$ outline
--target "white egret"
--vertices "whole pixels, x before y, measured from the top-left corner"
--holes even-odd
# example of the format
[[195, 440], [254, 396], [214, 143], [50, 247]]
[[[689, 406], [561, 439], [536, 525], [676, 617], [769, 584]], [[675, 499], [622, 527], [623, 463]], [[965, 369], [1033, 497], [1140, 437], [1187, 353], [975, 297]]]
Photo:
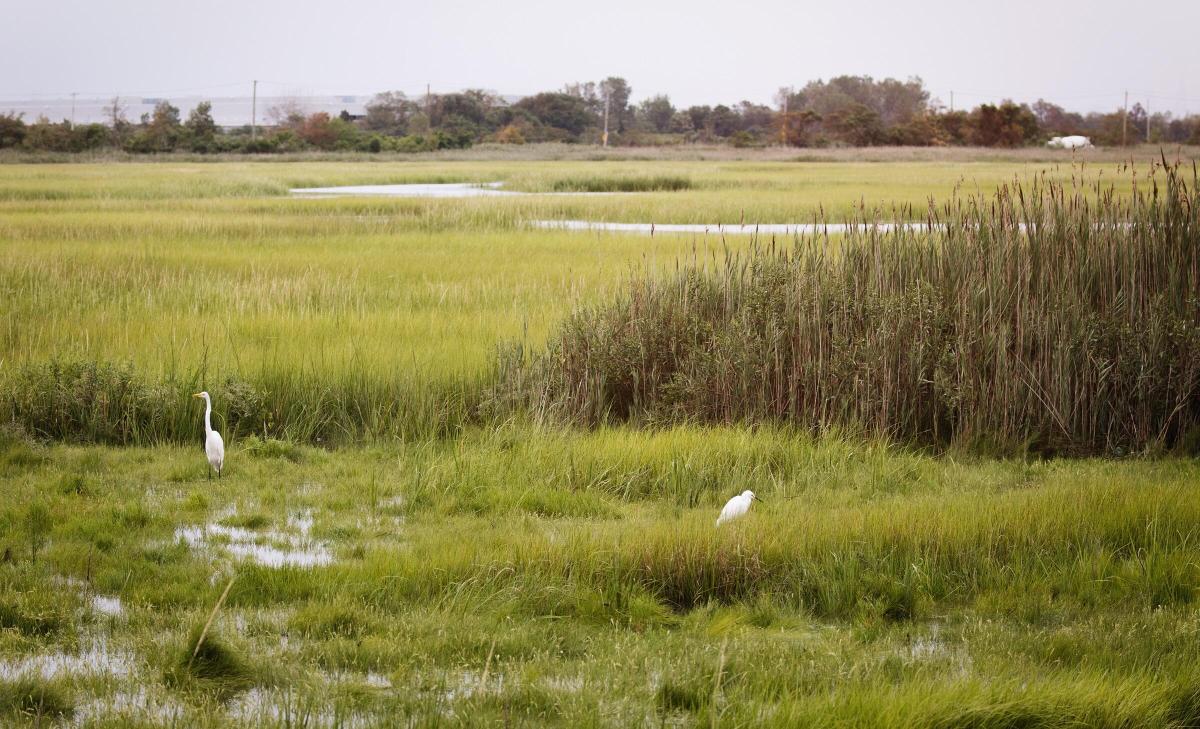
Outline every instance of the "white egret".
[[725, 505], [721, 511], [716, 523], [718, 526], [726, 522], [742, 517], [749, 511], [752, 501], [757, 500], [762, 502], [762, 498], [757, 497], [752, 490], [746, 490], [739, 495], [732, 497]]
[[220, 479], [222, 473], [224, 456], [224, 445], [222, 437], [219, 432], [213, 429], [211, 425], [211, 418], [212, 408], [210, 395], [205, 391], [193, 395], [193, 397], [204, 399], [206, 407], [204, 416], [205, 436], [205, 451], [210, 468], [208, 475], [211, 480], [211, 470], [215, 469]]

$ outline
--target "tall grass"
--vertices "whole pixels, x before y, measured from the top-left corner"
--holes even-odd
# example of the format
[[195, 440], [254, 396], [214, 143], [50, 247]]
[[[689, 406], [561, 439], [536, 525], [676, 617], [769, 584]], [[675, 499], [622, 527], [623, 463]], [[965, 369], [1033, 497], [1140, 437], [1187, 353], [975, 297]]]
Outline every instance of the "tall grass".
[[505, 364], [508, 392], [540, 412], [592, 424], [608, 421], [673, 422], [783, 421], [817, 429], [835, 426], [914, 443], [1033, 448], [1038, 451], [1116, 453], [1151, 450], [1191, 441], [1200, 425], [1200, 199], [1196, 169], [1183, 170], [1163, 160], [1123, 198], [1102, 182], [1059, 182], [1042, 176], [1000, 187], [993, 195], [959, 195], [940, 207], [930, 204], [921, 230], [879, 226], [883, 211], [862, 209], [840, 244], [821, 234], [801, 235], [790, 248], [766, 243], [713, 260], [694, 256], [669, 277], [634, 277], [614, 301], [582, 308], [567, 319], [542, 353], [526, 363], [518, 354]]
[[16, 372], [0, 395], [0, 417], [46, 439], [126, 445], [198, 441], [202, 434], [198, 407], [189, 394], [207, 388], [216, 399], [214, 425], [228, 440], [249, 436], [332, 446], [374, 437], [437, 438], [456, 433], [474, 412], [483, 379], [439, 380], [430, 376], [416, 378], [351, 368], [329, 377], [277, 368], [265, 369], [249, 380], [232, 375], [211, 379], [203, 369], [151, 379], [131, 366], [78, 359], [27, 365]]

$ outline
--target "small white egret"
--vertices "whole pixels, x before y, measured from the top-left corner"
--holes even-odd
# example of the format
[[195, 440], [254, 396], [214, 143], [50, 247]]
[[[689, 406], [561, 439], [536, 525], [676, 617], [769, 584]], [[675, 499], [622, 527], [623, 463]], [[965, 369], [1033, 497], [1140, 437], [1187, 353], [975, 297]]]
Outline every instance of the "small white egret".
[[763, 501], [750, 490], [746, 490], [739, 495], [732, 497], [725, 505], [721, 511], [716, 523], [718, 526], [725, 522], [733, 520], [742, 517], [749, 511], [752, 501], [756, 500]]
[[204, 416], [205, 436], [205, 451], [210, 468], [208, 474], [211, 480], [211, 470], [215, 469], [220, 479], [222, 473], [224, 456], [224, 445], [222, 437], [219, 432], [213, 429], [211, 425], [211, 416], [212, 408], [210, 394], [205, 391], [193, 395], [193, 397], [204, 399], [206, 407]]

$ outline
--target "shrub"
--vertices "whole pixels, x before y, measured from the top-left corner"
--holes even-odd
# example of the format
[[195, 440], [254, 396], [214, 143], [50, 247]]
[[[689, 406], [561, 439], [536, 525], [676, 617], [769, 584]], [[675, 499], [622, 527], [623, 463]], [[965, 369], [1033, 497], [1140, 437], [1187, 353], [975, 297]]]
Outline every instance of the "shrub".
[[20, 114], [13, 112], [0, 114], [0, 149], [8, 147], [16, 147], [21, 145], [27, 134], [26, 126]]
[[520, 128], [514, 124], [509, 124], [498, 131], [495, 136], [495, 141], [499, 143], [510, 144], [525, 144], [526, 140]]

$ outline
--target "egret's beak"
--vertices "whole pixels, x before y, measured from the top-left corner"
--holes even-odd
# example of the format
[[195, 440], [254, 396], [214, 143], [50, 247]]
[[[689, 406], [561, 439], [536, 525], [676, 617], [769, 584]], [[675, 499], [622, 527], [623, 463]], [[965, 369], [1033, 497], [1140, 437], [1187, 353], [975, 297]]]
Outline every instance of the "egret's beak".
[[196, 398], [200, 398], [203, 396], [199, 393], [196, 393], [192, 395], [192, 397]]
[[757, 495], [755, 495], [753, 499], [764, 503], [766, 501]]

